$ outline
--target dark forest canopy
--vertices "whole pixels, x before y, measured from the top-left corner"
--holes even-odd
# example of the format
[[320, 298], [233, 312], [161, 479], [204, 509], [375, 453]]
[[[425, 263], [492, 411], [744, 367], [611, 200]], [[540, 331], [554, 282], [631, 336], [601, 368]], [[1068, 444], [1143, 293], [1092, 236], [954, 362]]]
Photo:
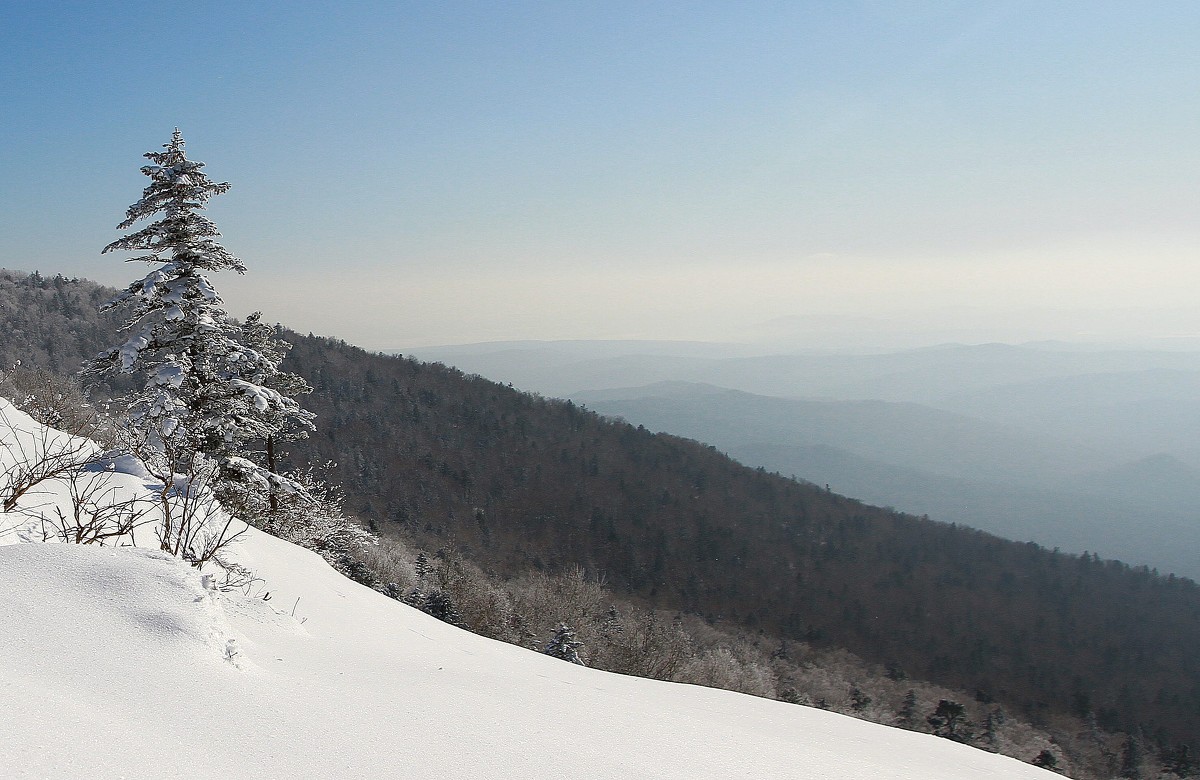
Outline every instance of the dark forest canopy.
[[[291, 446], [293, 462], [336, 460], [335, 478], [349, 494], [349, 508], [380, 533], [407, 536], [432, 549], [449, 544], [494, 573], [513, 577], [531, 568], [557, 570], [578, 564], [604, 577], [609, 587], [660, 609], [685, 611], [773, 634], [843, 648], [917, 678], [981, 693], [1038, 719], [1059, 712], [1095, 716], [1104, 729], [1142, 731], [1161, 742], [1200, 742], [1200, 591], [1192, 581], [1085, 555], [1075, 556], [870, 506], [811, 485], [742, 466], [709, 447], [601, 417], [568, 402], [542, 398], [435, 364], [369, 353], [339, 341], [289, 333], [294, 346], [285, 367], [304, 376], [316, 389], [303, 403], [318, 415], [316, 436]], [[94, 307], [110, 293], [89, 282], [0, 272], [0, 308], [7, 326], [0, 337], [0, 357], [68, 371], [111, 341], [114, 323], [100, 320]]]

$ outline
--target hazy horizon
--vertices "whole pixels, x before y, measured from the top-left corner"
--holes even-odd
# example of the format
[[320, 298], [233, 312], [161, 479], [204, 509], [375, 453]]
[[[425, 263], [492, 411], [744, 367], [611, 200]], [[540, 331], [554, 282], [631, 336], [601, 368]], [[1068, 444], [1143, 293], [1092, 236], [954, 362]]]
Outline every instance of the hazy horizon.
[[234, 315], [262, 309], [267, 318], [378, 350], [513, 339], [678, 339], [889, 347], [941, 342], [1066, 340], [1167, 343], [1200, 335], [1197, 201], [1200, 197], [1200, 104], [1187, 98], [1200, 78], [1200, 5], [994, 2], [653, 4], [455, 3], [435, 7], [372, 3], [333, 7], [314, 3], [100, 4], [9, 5], [0, 24], [1, 93], [9, 120], [0, 129], [0, 266], [88, 277], [121, 288], [144, 272], [98, 251], [119, 235], [114, 226], [142, 190], [141, 154], [159, 148], [177, 125], [212, 178], [234, 185], [210, 207], [225, 246], [247, 263], [249, 274], [213, 279]]

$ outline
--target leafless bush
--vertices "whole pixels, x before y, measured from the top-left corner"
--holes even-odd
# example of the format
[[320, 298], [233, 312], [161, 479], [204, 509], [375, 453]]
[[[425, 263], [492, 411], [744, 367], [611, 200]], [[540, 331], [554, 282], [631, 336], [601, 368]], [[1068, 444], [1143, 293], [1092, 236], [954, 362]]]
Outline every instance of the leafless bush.
[[[217, 589], [223, 592], [239, 590], [247, 593], [253, 584], [263, 582], [250, 569], [240, 564], [226, 560], [218, 555], [214, 560], [222, 570], [222, 576], [216, 583]], [[212, 575], [203, 575], [207, 577]]]
[[119, 429], [121, 448], [139, 461], [153, 480], [158, 483], [157, 507], [161, 515], [155, 530], [161, 551], [185, 559], [198, 568], [211, 561], [220, 564], [220, 554], [245, 531], [245, 526], [224, 510], [214, 497], [214, 489], [220, 478], [219, 463], [189, 448], [184, 438], [159, 437], [128, 425]]
[[669, 620], [653, 612], [634, 612], [629, 618], [612, 610], [608, 619], [602, 623], [599, 640], [591, 640], [591, 666], [616, 672], [654, 679], [671, 680], [692, 654], [691, 639], [678, 621]]
[[0, 371], [0, 396], [8, 398], [14, 406], [45, 426], [74, 435], [108, 443], [112, 428], [108, 416], [97, 409], [88, 399], [83, 387], [77, 379], [56, 374], [44, 368], [25, 366], [19, 363], [4, 371]]
[[122, 500], [118, 498], [119, 488], [112, 483], [108, 472], [83, 469], [64, 479], [71, 503], [70, 515], [64, 513], [61, 507], [55, 506], [53, 519], [41, 512], [42, 540], [57, 539], [66, 543], [103, 545], [107, 542], [125, 539], [132, 545], [136, 545], [136, 530], [154, 520], [155, 504], [141, 495]]
[[576, 566], [557, 574], [537, 573], [519, 579], [513, 589], [514, 608], [528, 620], [537, 622], [535, 633], [539, 635], [565, 622], [577, 628], [600, 619], [607, 607], [606, 593], [602, 584], [590, 578], [582, 567]]
[[774, 698], [776, 694], [776, 679], [771, 670], [752, 660], [742, 660], [727, 647], [717, 647], [705, 650], [681, 664], [671, 679], [675, 681], [731, 690], [758, 696]]
[[381, 587], [392, 586], [391, 591], [395, 593], [406, 593], [415, 585], [416, 577], [413, 568], [413, 556], [407, 546], [397, 540], [381, 539], [378, 544], [364, 547], [358, 552], [358, 558], [371, 572]]
[[235, 519], [223, 510], [213, 498], [212, 489], [217, 471], [216, 464], [204, 456], [195, 454], [184, 472], [164, 482], [160, 498], [164, 518], [158, 528], [161, 548], [172, 555], [184, 558], [200, 569], [208, 561], [219, 560], [217, 555], [245, 531], [244, 523], [235, 528]]
[[75, 436], [64, 436], [53, 430], [40, 425], [35, 427], [20, 424], [16, 415], [11, 414], [7, 405], [0, 404], [0, 445], [6, 446], [12, 463], [0, 477], [0, 509], [5, 512], [13, 511], [21, 497], [39, 484], [64, 477], [95, 461], [98, 447], [89, 440]]
[[522, 633], [515, 618], [515, 609], [509, 593], [485, 574], [478, 567], [463, 560], [455, 554], [443, 551], [431, 572], [437, 588], [450, 597], [464, 624], [474, 631], [490, 638], [517, 643], [522, 639]]

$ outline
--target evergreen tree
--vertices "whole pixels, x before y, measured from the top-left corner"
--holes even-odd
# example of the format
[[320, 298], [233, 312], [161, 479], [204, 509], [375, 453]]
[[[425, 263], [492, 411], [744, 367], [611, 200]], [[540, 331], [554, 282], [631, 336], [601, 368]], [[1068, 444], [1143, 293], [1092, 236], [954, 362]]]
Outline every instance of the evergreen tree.
[[462, 625], [462, 618], [449, 595], [440, 590], [435, 590], [427, 594], [421, 609], [428, 614], [444, 622], [457, 626]]
[[431, 567], [428, 557], [423, 551], [417, 554], [414, 568], [418, 579], [423, 582], [427, 575], [431, 572]]
[[897, 718], [896, 722], [898, 726], [908, 729], [914, 729], [916, 724], [916, 719], [917, 697], [915, 690], [911, 689], [906, 693], [901, 707], [897, 712]]
[[1140, 780], [1142, 776], [1142, 751], [1140, 740], [1132, 735], [1128, 735], [1121, 753], [1120, 777], [1129, 780]]
[[[277, 328], [261, 322], [261, 312], [253, 312], [240, 327], [240, 341], [244, 357], [238, 361], [238, 376], [231, 379], [236, 386], [247, 383], [272, 391], [287, 403], [258, 405], [246, 409], [245, 414], [257, 416], [256, 424], [267, 432], [262, 438], [266, 448], [252, 459], [251, 471], [264, 466], [268, 474], [280, 474], [277, 447], [279, 443], [306, 438], [314, 429], [313, 414], [298, 407], [292, 399], [296, 396], [312, 392], [312, 387], [299, 375], [278, 370], [291, 345], [279, 337]], [[248, 480], [243, 476], [248, 464], [239, 459], [225, 459], [223, 468], [225, 479], [221, 480], [217, 496], [226, 507], [238, 509], [246, 520], [261, 519], [264, 513], [272, 518], [267, 523], [273, 522], [282, 511], [275, 481], [269, 483], [266, 504], [261, 499], [261, 492], [253, 479]], [[294, 482], [301, 482], [290, 475]]]
[[210, 199], [229, 190], [229, 183], [213, 183], [202, 170], [204, 163], [187, 160], [183, 136], [177, 128], [164, 150], [143, 155], [153, 163], [140, 169], [151, 181], [118, 228], [125, 231], [141, 220], [152, 220], [150, 224], [107, 245], [102, 252], [127, 251], [140, 253], [128, 259], [158, 266], [101, 308], [127, 310], [126, 341], [100, 354], [87, 369], [94, 377], [137, 372], [145, 374], [145, 388], [129, 402], [129, 433], [141, 456], [159, 461], [156, 476], [172, 475], [176, 470], [192, 473], [202, 462], [210, 484], [249, 484], [263, 491], [287, 482], [243, 456], [250, 441], [267, 441], [285, 431], [311, 430], [311, 417], [288, 395], [302, 388], [277, 370], [283, 349], [278, 340], [264, 336], [256, 316], [243, 330], [224, 311], [221, 298], [205, 273], [229, 270], [244, 273], [246, 267], [215, 240], [219, 235], [214, 224], [201, 213]]
[[[262, 323], [261, 312], [253, 312], [241, 326], [240, 341], [246, 361], [241, 367], [239, 378], [275, 392], [286, 400], [311, 393], [313, 389], [304, 378], [296, 374], [281, 371], [279, 367], [292, 345], [280, 337], [278, 327]], [[315, 428], [313, 424], [314, 415], [293, 405], [268, 405], [264, 408], [254, 407], [254, 411], [270, 433], [265, 437], [268, 443], [305, 439]], [[273, 459], [267, 464], [271, 471], [277, 471]]]
[[450, 596], [444, 592], [437, 589], [426, 591], [417, 586], [403, 598], [403, 602], [424, 612], [429, 615], [449, 624], [462, 627], [463, 623], [462, 617]]
[[1189, 747], [1185, 744], [1179, 744], [1172, 748], [1164, 748], [1162, 752], [1162, 761], [1164, 770], [1173, 774], [1180, 778], [1186, 778], [1194, 776], [1195, 768], [1195, 762], [1190, 753]]
[[1035, 766], [1049, 770], [1056, 771], [1058, 767], [1058, 759], [1050, 750], [1044, 749], [1030, 762]]
[[624, 627], [622, 623], [622, 617], [614, 604], [610, 606], [600, 627], [601, 633], [607, 637], [612, 637], [624, 633]]
[[578, 653], [578, 649], [584, 644], [577, 640], [572, 629], [565, 623], [560, 623], [554, 635], [544, 648], [543, 653], [573, 663], [582, 665], [583, 662]]
[[984, 728], [982, 736], [982, 741], [985, 748], [994, 752], [998, 749], [998, 729], [1006, 723], [1007, 717], [1002, 709], [998, 707], [987, 713], [984, 724]]
[[967, 742], [970, 738], [970, 723], [966, 716], [964, 705], [948, 700], [942, 699], [927, 720], [936, 735], [959, 742]]

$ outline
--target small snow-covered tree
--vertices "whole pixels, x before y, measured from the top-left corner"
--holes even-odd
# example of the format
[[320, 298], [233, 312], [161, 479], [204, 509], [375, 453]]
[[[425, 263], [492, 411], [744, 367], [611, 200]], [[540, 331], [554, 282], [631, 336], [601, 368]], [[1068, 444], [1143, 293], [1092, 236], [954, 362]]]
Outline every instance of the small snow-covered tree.
[[344, 493], [321, 478], [318, 467], [310, 465], [307, 469], [287, 472], [284, 476], [300, 489], [283, 494], [271, 509], [265, 508], [263, 494], [252, 494], [244, 497], [258, 504], [239, 508], [255, 525], [273, 535], [315, 551], [341, 572], [361, 581], [362, 577], [358, 575], [358, 558], [362, 550], [377, 543], [377, 538], [344, 513]]
[[145, 388], [130, 400], [127, 433], [130, 445], [164, 484], [164, 501], [176, 473], [193, 474], [215, 489], [239, 483], [266, 493], [288, 483], [269, 469], [245, 457], [249, 443], [268, 440], [286, 430], [303, 430], [311, 426], [311, 418], [288, 393], [298, 387], [277, 369], [283, 349], [275, 338], [263, 335], [257, 317], [242, 327], [230, 318], [206, 273], [228, 270], [244, 273], [245, 265], [217, 242], [218, 230], [202, 212], [210, 199], [229, 190], [229, 183], [214, 183], [203, 171], [204, 163], [187, 160], [183, 135], [177, 128], [163, 151], [144, 154], [151, 163], [140, 170], [151, 180], [140, 199], [130, 207], [118, 229], [125, 231], [144, 219], [151, 223], [107, 245], [102, 252], [127, 251], [137, 253], [128, 259], [158, 266], [101, 308], [127, 310], [126, 340], [96, 357], [86, 372], [97, 376], [141, 372], [146, 376]]
[[[261, 312], [253, 312], [241, 326], [240, 342], [250, 358], [242, 368], [241, 378], [273, 391], [285, 399], [293, 399], [297, 396], [311, 393], [313, 388], [300, 375], [282, 371], [278, 368], [292, 345], [279, 336], [279, 328], [262, 322]], [[261, 408], [255, 406], [254, 412], [261, 417], [269, 434], [265, 438], [269, 448], [273, 443], [303, 439], [314, 430], [314, 415], [291, 404], [269, 404]], [[271, 471], [277, 471], [273, 453], [266, 464]]]
[[863, 713], [872, 702], [872, 698], [856, 685], [853, 685], [849, 692], [849, 697], [851, 710], [856, 713]]
[[[287, 404], [258, 404], [244, 410], [244, 414], [256, 417], [255, 423], [266, 431], [261, 437], [266, 449], [257, 453], [242, 453], [250, 459], [227, 458], [224, 463], [224, 478], [220, 483], [218, 498], [230, 509], [259, 524], [285, 521], [274, 517], [282, 512], [277, 480], [268, 480], [266, 502], [261, 501], [260, 481], [254, 478], [257, 470], [264, 466], [268, 475], [280, 474], [276, 447], [278, 443], [306, 438], [314, 429], [313, 415], [297, 406], [294, 402]], [[291, 401], [296, 396], [312, 392], [311, 386], [299, 375], [278, 370], [279, 366], [291, 345], [279, 337], [277, 328], [262, 322], [260, 312], [253, 312], [240, 327], [240, 340], [244, 357], [239, 363], [239, 375], [234, 382], [248, 382], [278, 394], [281, 399]], [[310, 469], [307, 475], [312, 485], [314, 476]], [[290, 509], [294, 513], [296, 508], [294, 500]]]
[[560, 623], [553, 636], [544, 648], [543, 653], [572, 663], [583, 665], [583, 662], [579, 655], [578, 650], [584, 644], [575, 638], [574, 631], [565, 623]]

